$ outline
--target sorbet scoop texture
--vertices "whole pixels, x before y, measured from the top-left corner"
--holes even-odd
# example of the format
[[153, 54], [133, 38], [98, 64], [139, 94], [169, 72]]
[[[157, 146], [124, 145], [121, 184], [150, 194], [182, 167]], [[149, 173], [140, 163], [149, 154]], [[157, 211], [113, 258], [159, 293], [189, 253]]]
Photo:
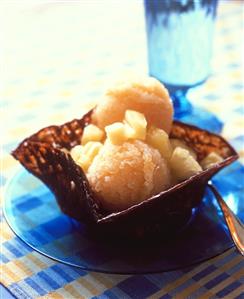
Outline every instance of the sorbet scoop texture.
[[87, 177], [92, 188], [100, 198], [102, 204], [104, 209], [110, 211], [120, 211], [140, 202], [161, 191], [164, 190], [170, 186], [170, 172], [166, 162], [159, 152], [142, 141], [136, 140], [130, 142], [126, 142], [121, 145], [115, 145], [106, 140], [105, 144], [93, 161], [88, 170]]
[[107, 90], [104, 100], [100, 101], [93, 114], [93, 121], [98, 127], [103, 128], [106, 126], [115, 122], [121, 122], [124, 117], [125, 111], [129, 109], [143, 113], [145, 115], [148, 125], [163, 129], [167, 133], [169, 133], [171, 129], [173, 117], [173, 106], [167, 90], [159, 81], [151, 77], [146, 77], [148, 78], [139, 79], [132, 81], [125, 81]]
[[[102, 207], [108, 212], [119, 212], [142, 202], [184, 180], [203, 170], [198, 162], [196, 153], [183, 141], [169, 138], [173, 120], [173, 106], [167, 90], [159, 81], [151, 77], [123, 81], [107, 90], [104, 98], [98, 104], [92, 113], [92, 123], [85, 127], [81, 141], [82, 146], [78, 145], [70, 152], [76, 162], [85, 172], [91, 188], [97, 196]], [[215, 161], [216, 157], [210, 157], [207, 161]]]

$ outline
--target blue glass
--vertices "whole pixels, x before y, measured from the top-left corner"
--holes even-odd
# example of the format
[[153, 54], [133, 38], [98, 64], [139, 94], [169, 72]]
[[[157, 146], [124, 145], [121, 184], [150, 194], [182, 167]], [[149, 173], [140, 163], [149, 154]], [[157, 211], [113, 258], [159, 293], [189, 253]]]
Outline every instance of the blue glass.
[[[194, 212], [191, 220], [188, 225], [175, 236], [167, 239], [160, 239], [155, 243], [145, 242], [145, 244], [129, 244], [126, 239], [124, 244], [97, 239], [90, 234], [84, 224], [78, 222], [62, 213], [59, 208], [52, 193], [36, 178], [22, 168], [8, 183], [4, 199], [4, 214], [12, 230], [25, 242], [35, 250], [53, 259], [69, 265], [76, 266], [86, 270], [90, 270], [111, 273], [150, 273], [168, 271], [192, 265], [213, 257], [225, 251], [233, 246], [228, 230], [223, 219], [222, 213], [212, 193], [207, 191], [200, 206]], [[237, 162], [216, 175], [213, 181], [235, 214], [244, 222], [244, 188], [242, 180], [244, 172], [244, 168]]]
[[149, 74], [162, 82], [166, 86], [169, 91], [174, 104], [175, 112], [175, 118], [190, 123], [194, 124], [204, 129], [210, 129], [214, 132], [219, 132], [222, 127], [222, 123], [212, 114], [202, 109], [193, 107], [187, 99], [187, 91], [191, 88], [203, 83], [209, 76], [211, 69], [210, 63], [211, 63], [213, 39], [214, 26], [216, 14], [217, 0], [144, 0], [147, 40]]

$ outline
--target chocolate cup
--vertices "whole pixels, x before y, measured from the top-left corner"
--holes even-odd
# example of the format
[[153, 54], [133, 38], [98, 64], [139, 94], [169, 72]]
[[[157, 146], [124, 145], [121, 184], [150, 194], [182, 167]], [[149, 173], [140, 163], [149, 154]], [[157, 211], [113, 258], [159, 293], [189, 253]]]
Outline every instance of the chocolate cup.
[[11, 154], [29, 171], [47, 185], [54, 194], [62, 212], [73, 218], [86, 224], [91, 231], [107, 235], [114, 234], [118, 236], [124, 235], [134, 238], [143, 238], [147, 236], [163, 235], [167, 232], [177, 231], [185, 225], [191, 215], [192, 209], [197, 207], [203, 198], [206, 185], [213, 175], [237, 159], [238, 155], [228, 142], [220, 136], [187, 124], [174, 120], [170, 137], [184, 140], [197, 154], [197, 159], [201, 160], [210, 153], [214, 151], [222, 156], [224, 160], [182, 182], [175, 185], [169, 189], [151, 197], [136, 205], [117, 213], [109, 213], [103, 209], [96, 195], [91, 188], [84, 172], [73, 160], [67, 150], [80, 143], [84, 127], [91, 122], [92, 109], [80, 119], [73, 120], [60, 126], [50, 126], [42, 129], [23, 141]]

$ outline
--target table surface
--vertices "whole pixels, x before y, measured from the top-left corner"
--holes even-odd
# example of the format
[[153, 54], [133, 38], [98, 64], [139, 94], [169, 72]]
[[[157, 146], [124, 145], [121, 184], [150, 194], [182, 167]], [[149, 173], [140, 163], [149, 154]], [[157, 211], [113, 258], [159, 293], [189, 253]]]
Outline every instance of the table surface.
[[[62, 2], [38, 1], [33, 2], [17, 1], [0, 2], [0, 17], [3, 40], [0, 56], [2, 67], [1, 106], [1, 204], [3, 200], [3, 191], [7, 181], [13, 174], [18, 164], [9, 154], [21, 140], [43, 127], [52, 124], [60, 124], [81, 115], [96, 104], [104, 89], [116, 78], [133, 73], [147, 74], [143, 8], [140, 1], [87, 1]], [[115, 275], [85, 271], [80, 275], [79, 270], [56, 262], [32, 250], [15, 236], [1, 214], [1, 298], [162, 298], [244, 298], [243, 278], [244, 259], [232, 248], [223, 254], [192, 268], [165, 273], [146, 275]], [[244, 163], [244, 99], [243, 95], [244, 69], [243, 60], [244, 6], [242, 1], [220, 1], [217, 18], [211, 76], [205, 84], [189, 92], [189, 98], [195, 105], [199, 105], [215, 113], [225, 123], [221, 134], [236, 148], [240, 155], [240, 161]]]

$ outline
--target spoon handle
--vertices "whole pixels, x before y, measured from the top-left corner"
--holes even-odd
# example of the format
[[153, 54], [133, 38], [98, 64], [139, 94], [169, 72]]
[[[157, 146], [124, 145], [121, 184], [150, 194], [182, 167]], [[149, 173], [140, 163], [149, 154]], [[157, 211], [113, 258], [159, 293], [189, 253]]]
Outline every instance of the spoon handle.
[[237, 217], [231, 210], [221, 196], [214, 185], [210, 182], [209, 181], [208, 186], [209, 188], [214, 195], [217, 200], [220, 207], [222, 211], [232, 239], [236, 246], [236, 247], [240, 253], [244, 256], [244, 227], [240, 220]]

